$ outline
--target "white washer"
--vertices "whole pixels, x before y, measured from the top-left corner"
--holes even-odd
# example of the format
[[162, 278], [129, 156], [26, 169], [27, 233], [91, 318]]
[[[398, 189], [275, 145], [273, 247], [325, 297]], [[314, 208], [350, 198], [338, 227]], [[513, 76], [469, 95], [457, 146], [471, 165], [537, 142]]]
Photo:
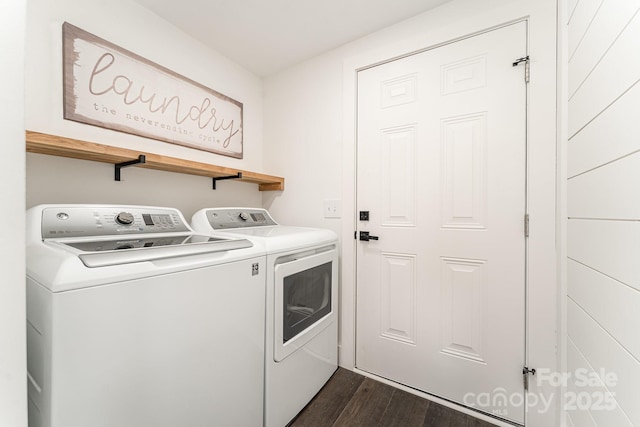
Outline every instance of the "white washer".
[[95, 205], [42, 205], [27, 210], [27, 303], [29, 427], [96, 427], [257, 426], [263, 423], [265, 256], [264, 247], [244, 239], [222, 239], [194, 234], [178, 210], [157, 207]]
[[336, 234], [329, 230], [278, 225], [265, 209], [249, 208], [213, 208], [198, 211], [192, 218], [192, 227], [197, 231], [215, 236], [227, 236], [244, 237], [265, 247], [267, 252], [266, 299], [265, 412], [265, 427], [283, 427], [301, 411], [337, 369], [337, 329], [338, 255]]

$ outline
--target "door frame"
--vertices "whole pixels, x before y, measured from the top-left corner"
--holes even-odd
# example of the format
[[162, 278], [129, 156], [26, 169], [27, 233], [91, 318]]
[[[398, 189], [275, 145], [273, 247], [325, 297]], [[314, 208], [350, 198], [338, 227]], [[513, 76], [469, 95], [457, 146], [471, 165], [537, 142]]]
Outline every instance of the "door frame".
[[[451, 9], [433, 13], [434, 26], [419, 37], [392, 45], [387, 45], [343, 61], [343, 228], [342, 232], [341, 311], [339, 364], [348, 369], [355, 369], [356, 255], [354, 232], [356, 228], [356, 127], [357, 71], [422, 51], [434, 48], [521, 21], [526, 21], [528, 29], [528, 49], [531, 60], [532, 77], [527, 89], [527, 201], [531, 222], [527, 253], [526, 292], [526, 362], [528, 366], [555, 372], [559, 370], [563, 355], [558, 352], [561, 332], [560, 289], [558, 285], [558, 253], [562, 248], [556, 247], [558, 174], [556, 144], [556, 33], [548, 29], [556, 29], [556, 4], [538, 4], [534, 1], [506, 6], [485, 12], [474, 9], [461, 15], [471, 14], [445, 27], [442, 14], [459, 13], [464, 1], [453, 1]], [[542, 412], [530, 407], [525, 414], [525, 424], [533, 426], [559, 425], [561, 412], [558, 388], [546, 381], [530, 381], [529, 393], [554, 399], [548, 410]], [[407, 390], [447, 406], [478, 416], [476, 412], [412, 389]]]

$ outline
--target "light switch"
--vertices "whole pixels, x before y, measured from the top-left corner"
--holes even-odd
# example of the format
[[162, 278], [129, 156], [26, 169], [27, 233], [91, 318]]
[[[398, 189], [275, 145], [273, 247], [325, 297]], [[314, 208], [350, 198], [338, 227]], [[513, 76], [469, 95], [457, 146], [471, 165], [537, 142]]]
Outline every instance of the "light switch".
[[324, 201], [324, 218], [341, 218], [341, 200], [337, 199], [328, 199]]

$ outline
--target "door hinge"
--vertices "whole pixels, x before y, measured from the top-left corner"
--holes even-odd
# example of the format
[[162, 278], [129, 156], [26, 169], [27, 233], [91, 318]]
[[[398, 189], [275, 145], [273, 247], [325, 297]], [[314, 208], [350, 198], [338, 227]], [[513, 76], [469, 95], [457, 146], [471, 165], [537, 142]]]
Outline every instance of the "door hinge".
[[530, 218], [529, 214], [525, 214], [524, 219], [524, 233], [525, 237], [529, 237], [530, 225]]
[[529, 375], [535, 375], [536, 371], [536, 369], [534, 368], [530, 368], [526, 366], [524, 366], [522, 371], [523, 377], [524, 387], [525, 391], [528, 391], [529, 387]]
[[515, 67], [521, 64], [522, 63], [524, 63], [525, 67], [525, 74], [524, 78], [526, 83], [530, 83], [530, 59], [528, 55], [527, 56], [519, 58], [512, 63], [512, 66]]
[[357, 239], [357, 231], [358, 230], [354, 231], [354, 239], [358, 240]]

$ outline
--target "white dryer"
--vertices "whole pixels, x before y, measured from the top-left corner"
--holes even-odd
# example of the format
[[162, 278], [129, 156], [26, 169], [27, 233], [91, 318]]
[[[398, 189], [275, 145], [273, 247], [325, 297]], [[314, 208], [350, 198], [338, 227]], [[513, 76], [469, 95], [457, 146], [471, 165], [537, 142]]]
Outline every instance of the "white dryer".
[[171, 208], [99, 205], [42, 205], [27, 210], [27, 310], [29, 427], [215, 426], [257, 426], [263, 423], [265, 252], [261, 245], [244, 239], [203, 236], [193, 233], [180, 212]]
[[192, 218], [192, 227], [199, 232], [217, 236], [243, 237], [266, 247], [267, 255], [266, 296], [265, 417], [265, 427], [283, 427], [293, 419], [315, 395], [337, 369], [337, 331], [338, 255], [336, 234], [329, 230], [323, 229], [285, 226], [277, 224], [265, 209], [254, 208], [214, 208], [199, 210]]

